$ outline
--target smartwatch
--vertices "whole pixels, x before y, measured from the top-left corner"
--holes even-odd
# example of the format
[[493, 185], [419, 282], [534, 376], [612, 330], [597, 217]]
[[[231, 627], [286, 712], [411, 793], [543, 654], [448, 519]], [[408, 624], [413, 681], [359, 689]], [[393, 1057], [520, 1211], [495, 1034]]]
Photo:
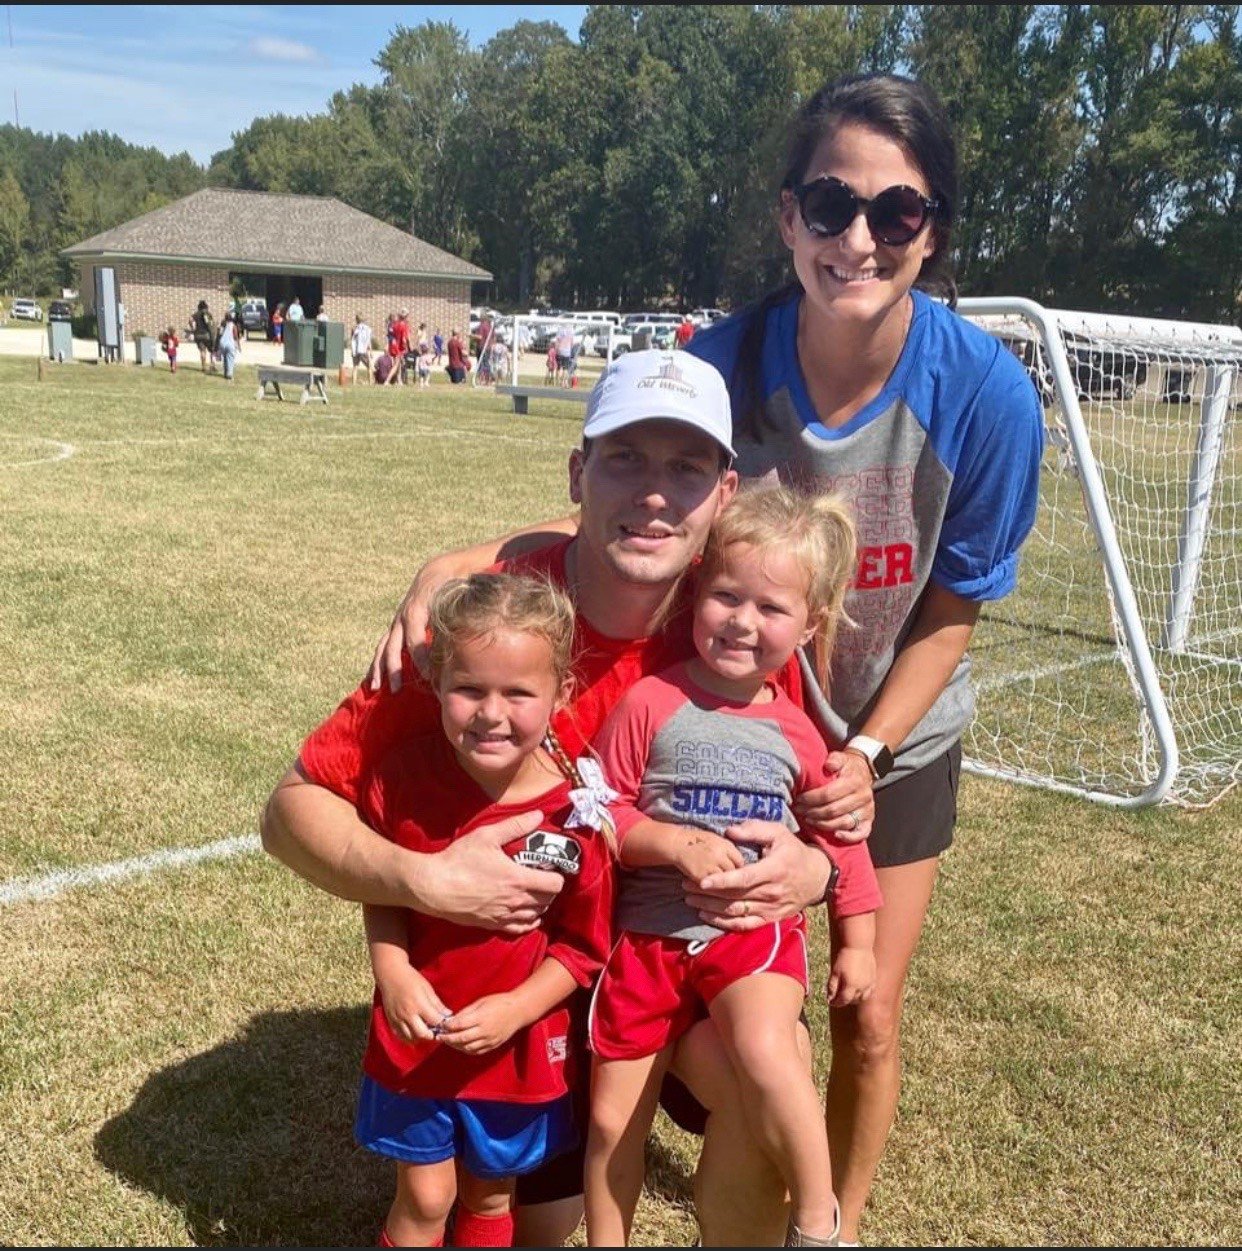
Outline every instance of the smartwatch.
[[874, 782], [885, 777], [893, 769], [894, 759], [891, 750], [880, 740], [859, 734], [849, 739], [843, 749], [859, 755], [866, 760]]

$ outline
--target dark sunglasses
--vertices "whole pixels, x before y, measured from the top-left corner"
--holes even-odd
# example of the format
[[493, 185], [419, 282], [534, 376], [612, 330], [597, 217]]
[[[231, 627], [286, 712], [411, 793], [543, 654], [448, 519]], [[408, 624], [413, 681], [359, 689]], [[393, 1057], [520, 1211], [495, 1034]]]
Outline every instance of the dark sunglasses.
[[825, 176], [793, 188], [803, 222], [811, 233], [824, 237], [837, 237], [848, 228], [860, 212], [864, 212], [868, 227], [874, 238], [885, 245], [897, 246], [909, 243], [921, 232], [940, 207], [939, 201], [925, 197], [913, 187], [894, 184], [870, 199], [859, 197], [850, 186], [837, 178]]

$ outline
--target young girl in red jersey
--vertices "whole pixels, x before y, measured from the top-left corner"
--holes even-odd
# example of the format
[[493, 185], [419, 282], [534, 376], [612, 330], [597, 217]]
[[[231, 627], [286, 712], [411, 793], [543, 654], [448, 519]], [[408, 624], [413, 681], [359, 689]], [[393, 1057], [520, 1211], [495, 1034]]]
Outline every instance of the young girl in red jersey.
[[[757, 858], [757, 849], [721, 836], [748, 819], [799, 827], [790, 812], [794, 796], [824, 783], [829, 747], [806, 713], [773, 681], [802, 645], [812, 644], [824, 674], [856, 561], [853, 523], [840, 500], [769, 487], [741, 492], [714, 523], [697, 576], [693, 626], [695, 656], [632, 686], [595, 739], [606, 777], [621, 793], [613, 807], [619, 836], [618, 939], [590, 1004], [590, 1044], [595, 1056], [586, 1170], [587, 1233], [590, 1246], [625, 1246], [644, 1175], [644, 1145], [675, 1042], [705, 1013], [713, 1017], [738, 1077], [756, 1137], [784, 1179], [793, 1201], [787, 1245], [835, 1245], [839, 1219], [832, 1184], [825, 1121], [812, 1075], [798, 1048], [797, 1029], [808, 987], [805, 915], [729, 934], [707, 923], [685, 902], [684, 887]], [[839, 870], [827, 893], [838, 938], [827, 990], [837, 1007], [865, 999], [875, 982], [874, 927], [881, 894], [865, 843], [817, 836]]]
[[516, 1178], [577, 1144], [567, 1067], [586, 1060], [572, 1054], [566, 1002], [577, 988], [591, 984], [610, 948], [612, 890], [610, 796], [593, 771], [571, 762], [548, 725], [550, 716], [570, 696], [574, 611], [565, 593], [542, 580], [506, 574], [479, 574], [442, 587], [431, 610], [431, 680], [441, 705], [441, 728], [401, 744], [370, 771], [358, 809], [371, 826], [410, 850], [434, 852], [481, 825], [538, 813], [538, 825], [505, 847], [519, 862], [563, 873], [566, 884], [536, 929], [518, 936], [501, 934], [397, 908], [366, 906], [364, 916], [376, 987], [355, 1131], [361, 1145], [397, 1161], [397, 1187], [380, 1245], [440, 1246], [454, 1201], [453, 1246], [508, 1246], [513, 1236], [512, 1197]]

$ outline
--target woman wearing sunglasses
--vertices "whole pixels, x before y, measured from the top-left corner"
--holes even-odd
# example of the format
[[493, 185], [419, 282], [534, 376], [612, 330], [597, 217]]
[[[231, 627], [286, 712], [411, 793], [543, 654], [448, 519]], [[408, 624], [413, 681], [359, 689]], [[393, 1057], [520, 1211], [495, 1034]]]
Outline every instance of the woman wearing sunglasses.
[[[949, 274], [949, 240], [957, 199], [955, 146], [939, 104], [925, 86], [897, 76], [862, 76], [827, 85], [804, 105], [793, 124], [778, 205], [780, 237], [791, 256], [795, 280], [746, 311], [695, 336], [688, 350], [714, 363], [731, 384], [739, 471], [744, 479], [769, 477], [842, 492], [853, 501], [862, 559], [846, 607], [857, 627], [840, 635], [827, 690], [807, 682], [822, 727], [845, 748], [829, 760], [840, 771], [832, 783], [804, 797], [801, 819], [847, 837], [867, 834], [885, 902], [876, 922], [877, 984], [866, 1003], [831, 1011], [832, 1061], [826, 1108], [843, 1243], [852, 1241], [893, 1121], [900, 1085], [900, 1026], [906, 977], [932, 895], [940, 855], [952, 842], [962, 734], [974, 710], [966, 651], [981, 605], [1014, 588], [1018, 551], [1035, 517], [1043, 424], [1039, 399], [1016, 357], [951, 310], [956, 292]], [[766, 909], [703, 896], [698, 905], [727, 928], [748, 928]], [[750, 886], [743, 869], [716, 884], [737, 890]]]

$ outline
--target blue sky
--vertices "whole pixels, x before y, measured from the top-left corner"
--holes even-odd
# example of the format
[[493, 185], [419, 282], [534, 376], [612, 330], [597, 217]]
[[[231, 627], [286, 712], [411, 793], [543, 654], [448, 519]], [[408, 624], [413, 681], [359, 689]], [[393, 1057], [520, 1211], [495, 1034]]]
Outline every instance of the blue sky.
[[129, 142], [173, 153], [185, 151], [204, 165], [256, 117], [277, 112], [297, 115], [321, 112], [334, 91], [379, 80], [373, 60], [397, 25], [416, 26], [427, 19], [452, 20], [477, 47], [521, 19], [557, 21], [575, 40], [587, 6], [442, 5], [438, 6], [356, 5], [240, 5], [120, 5], [5, 5], [0, 28], [0, 120], [46, 133], [77, 135], [89, 130], [111, 131]]

